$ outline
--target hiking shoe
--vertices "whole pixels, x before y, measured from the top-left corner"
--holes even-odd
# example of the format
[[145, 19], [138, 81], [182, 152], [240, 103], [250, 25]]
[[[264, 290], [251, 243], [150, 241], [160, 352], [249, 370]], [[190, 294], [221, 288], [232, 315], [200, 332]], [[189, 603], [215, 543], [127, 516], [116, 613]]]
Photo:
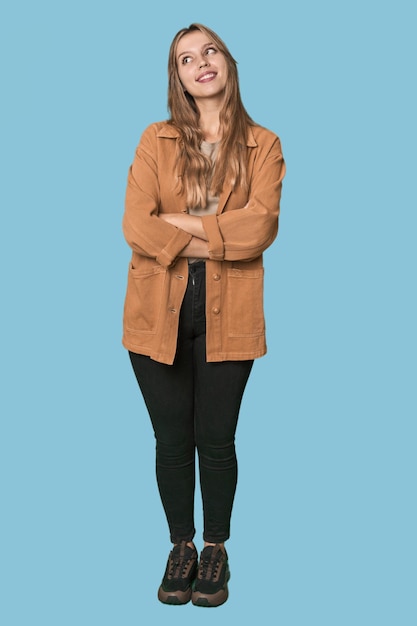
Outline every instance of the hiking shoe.
[[192, 601], [194, 605], [206, 607], [216, 607], [226, 602], [228, 595], [228, 588], [227, 584], [230, 577], [230, 573], [228, 565], [228, 558], [226, 550], [218, 544], [214, 546], [206, 546], [201, 553], [197, 576], [192, 594]]
[[161, 584], [158, 590], [158, 599], [162, 602], [167, 604], [178, 605], [186, 604], [191, 599], [192, 589], [192, 584], [196, 576], [198, 555], [196, 549], [189, 547], [184, 540], [179, 544], [174, 546], [169, 555], [165, 573]]

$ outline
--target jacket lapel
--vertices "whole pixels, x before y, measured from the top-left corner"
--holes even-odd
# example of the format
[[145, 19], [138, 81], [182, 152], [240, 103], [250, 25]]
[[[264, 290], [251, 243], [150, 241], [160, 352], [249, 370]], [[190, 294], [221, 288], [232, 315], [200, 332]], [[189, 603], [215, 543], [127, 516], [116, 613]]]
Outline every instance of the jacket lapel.
[[[222, 213], [229, 198], [234, 188], [230, 185], [226, 185], [223, 190], [220, 196], [218, 205], [217, 214], [218, 215]], [[256, 148], [257, 144], [251, 127], [249, 127], [248, 130], [247, 144], [247, 148]]]

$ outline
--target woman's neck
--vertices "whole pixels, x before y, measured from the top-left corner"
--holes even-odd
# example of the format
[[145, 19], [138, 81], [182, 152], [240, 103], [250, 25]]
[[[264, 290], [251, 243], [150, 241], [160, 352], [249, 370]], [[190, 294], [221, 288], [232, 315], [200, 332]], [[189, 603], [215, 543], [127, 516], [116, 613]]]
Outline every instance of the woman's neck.
[[218, 119], [212, 123], [203, 122], [200, 118], [200, 128], [202, 132], [204, 138], [206, 142], [214, 143], [220, 140], [221, 138], [219, 123]]
[[221, 136], [218, 130], [208, 131], [204, 129], [201, 129], [203, 133], [204, 139], [206, 142], [211, 143], [215, 143], [221, 140]]
[[203, 134], [205, 140], [211, 143], [218, 142], [221, 138], [219, 116], [219, 108], [217, 107], [209, 108], [205, 107], [199, 110], [200, 114], [199, 122], [199, 126]]

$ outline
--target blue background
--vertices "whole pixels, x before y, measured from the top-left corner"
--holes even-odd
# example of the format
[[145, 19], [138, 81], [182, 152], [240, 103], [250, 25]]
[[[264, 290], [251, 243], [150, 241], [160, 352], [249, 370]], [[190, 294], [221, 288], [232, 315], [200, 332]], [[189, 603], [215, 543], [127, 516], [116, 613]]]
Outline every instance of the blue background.
[[[0, 622], [6, 626], [130, 626], [147, 623], [193, 624], [253, 622], [291, 626], [416, 625], [416, 257], [416, 164], [415, 29], [411, 1], [258, 2], [158, 3], [39, 0], [17, 2], [1, 9], [1, 286], [1, 580]], [[239, 64], [242, 97], [251, 116], [281, 136], [288, 169], [284, 187], [279, 239], [265, 255], [268, 355], [257, 362], [245, 396], [237, 438], [240, 476], [228, 547], [232, 572], [230, 601], [214, 613], [192, 607], [167, 607], [157, 603], [156, 594], [170, 545], [154, 478], [154, 441], [146, 413], [121, 342], [121, 320], [129, 251], [120, 233], [126, 177], [140, 134], [149, 123], [166, 118], [166, 68], [168, 48], [175, 32], [195, 20], [206, 24], [223, 36]], [[201, 514], [197, 514], [197, 541], [201, 548]]]

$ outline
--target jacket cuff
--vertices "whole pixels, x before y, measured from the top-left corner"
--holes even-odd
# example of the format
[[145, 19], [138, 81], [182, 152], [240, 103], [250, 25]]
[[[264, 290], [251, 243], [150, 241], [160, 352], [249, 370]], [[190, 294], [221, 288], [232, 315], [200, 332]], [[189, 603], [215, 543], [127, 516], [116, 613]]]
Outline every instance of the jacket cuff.
[[179, 253], [183, 250], [192, 239], [192, 235], [178, 228], [174, 236], [160, 252], [156, 258], [157, 262], [164, 267], [168, 268], [175, 262], [177, 258]]
[[212, 215], [203, 216], [202, 221], [203, 227], [207, 236], [208, 240], [209, 257], [211, 260], [220, 261], [224, 260], [224, 242], [220, 231], [216, 214], [210, 214]]

